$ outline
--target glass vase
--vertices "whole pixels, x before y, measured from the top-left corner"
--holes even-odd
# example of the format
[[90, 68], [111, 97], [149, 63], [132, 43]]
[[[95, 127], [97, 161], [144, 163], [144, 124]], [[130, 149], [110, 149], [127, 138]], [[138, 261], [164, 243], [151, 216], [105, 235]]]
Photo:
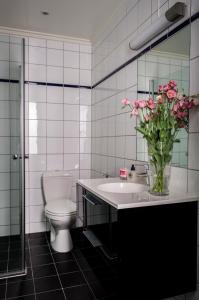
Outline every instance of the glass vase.
[[148, 145], [149, 153], [149, 169], [148, 173], [149, 185], [149, 192], [154, 195], [161, 196], [168, 195], [169, 193], [170, 169], [171, 170], [170, 164], [171, 160], [171, 148], [169, 152], [165, 151], [167, 150], [166, 146], [162, 145], [157, 149], [160, 150], [155, 152], [150, 150], [155, 148], [154, 147], [153, 145]]
[[169, 194], [169, 190], [170, 172], [170, 165], [167, 165], [163, 168], [165, 169], [160, 168], [156, 169], [153, 165], [150, 164], [148, 173], [149, 183], [149, 192], [154, 195], [161, 196], [167, 195]]

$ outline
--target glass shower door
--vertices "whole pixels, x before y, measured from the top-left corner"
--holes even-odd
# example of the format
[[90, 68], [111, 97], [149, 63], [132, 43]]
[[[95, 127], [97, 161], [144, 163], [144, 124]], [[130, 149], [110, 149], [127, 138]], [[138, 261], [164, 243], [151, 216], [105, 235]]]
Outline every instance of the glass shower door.
[[[25, 185], [24, 178], [24, 121], [24, 41], [22, 38], [20, 43], [12, 43], [10, 39], [4, 46], [9, 48], [9, 63], [4, 65], [9, 67], [9, 78], [0, 78], [0, 99], [2, 99], [3, 89], [7, 88], [8, 90], [7, 99], [2, 101], [5, 107], [5, 101], [7, 109], [6, 114], [2, 115], [1, 124], [2, 128], [1, 133], [4, 137], [0, 137], [0, 148], [7, 149], [7, 154], [2, 155], [6, 157], [6, 165], [0, 162], [0, 175], [4, 181], [4, 186], [0, 184], [0, 257], [0, 278], [1, 278], [25, 274], [25, 253], [24, 212], [24, 198], [25, 200], [24, 189]], [[1, 220], [1, 215], [5, 215]], [[0, 106], [2, 104], [0, 100]]]

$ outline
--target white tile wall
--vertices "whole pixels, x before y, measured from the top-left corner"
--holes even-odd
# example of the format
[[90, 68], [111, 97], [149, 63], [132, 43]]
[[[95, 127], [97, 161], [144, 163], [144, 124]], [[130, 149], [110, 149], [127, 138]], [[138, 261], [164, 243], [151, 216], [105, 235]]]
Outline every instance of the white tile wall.
[[47, 48], [55, 49], [59, 49], [63, 50], [63, 42], [62, 41], [54, 40], [47, 40]]
[[63, 92], [64, 92], [63, 88], [58, 87], [54, 86], [47, 86], [47, 102], [50, 103], [63, 103]]
[[46, 48], [39, 47], [35, 47], [29, 46], [29, 63], [33, 64], [37, 64], [44, 65], [46, 64]]
[[47, 49], [47, 65], [63, 67], [63, 51], [61, 50], [51, 49]]
[[66, 120], [75, 121], [79, 121], [80, 116], [79, 109], [80, 109], [79, 105], [70, 105], [66, 104], [68, 105], [64, 105], [64, 116]]
[[71, 88], [65, 87], [64, 90], [64, 103], [67, 104], [79, 104], [80, 94], [81, 96], [81, 91], [82, 89], [75, 88]]
[[64, 137], [79, 137], [80, 134], [79, 129], [79, 122], [73, 121], [64, 121]]
[[84, 69], [80, 70], [80, 85], [90, 86], [91, 84], [91, 74], [90, 70], [82, 70]]
[[[80, 145], [79, 138], [65, 138], [64, 141], [64, 153], [68, 154], [79, 153], [80, 151]], [[91, 152], [91, 149], [90, 150]]]
[[64, 67], [68, 68], [72, 68], [77, 69], [79, 68], [79, 63], [80, 57], [79, 52], [65, 51], [64, 52]]
[[31, 81], [35, 81], [46, 82], [46, 69], [44, 65], [41, 65], [29, 64], [29, 80]]
[[47, 82], [54, 83], [58, 83], [63, 84], [63, 68], [61, 67], [47, 66]]
[[64, 82], [65, 84], [69, 84], [78, 85], [79, 83], [79, 69], [65, 68], [64, 69]]
[[46, 100], [46, 86], [41, 86], [33, 84], [29, 84], [28, 95], [25, 96], [27, 96], [27, 100], [26, 98], [27, 102], [28, 100], [32, 102], [45, 102]]

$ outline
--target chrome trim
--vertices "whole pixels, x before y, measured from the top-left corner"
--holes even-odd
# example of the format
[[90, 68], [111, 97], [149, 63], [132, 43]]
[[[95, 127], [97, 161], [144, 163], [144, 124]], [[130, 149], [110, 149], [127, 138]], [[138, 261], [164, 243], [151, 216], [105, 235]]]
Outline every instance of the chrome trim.
[[22, 258], [22, 266], [21, 266], [24, 273], [25, 265], [25, 84], [24, 86], [25, 78], [25, 40], [23, 37], [22, 42], [22, 54], [21, 52], [22, 58], [22, 63], [20, 67], [21, 76], [20, 79], [20, 109], [20, 142], [21, 158], [20, 162], [21, 168], [21, 215], [21, 240], [22, 254], [21, 252]]
[[6, 273], [2, 273], [0, 274], [2, 277], [0, 279], [7, 279], [19, 277], [28, 275], [27, 274], [27, 266], [24, 267], [26, 268], [22, 271], [18, 271]]
[[97, 205], [102, 205], [102, 203], [96, 199], [95, 198], [91, 199], [89, 198], [85, 195], [83, 195], [83, 199], [84, 199], [92, 205], [94, 206]]
[[92, 245], [93, 247], [97, 247], [102, 246], [102, 243], [101, 242], [95, 235], [91, 230], [87, 229], [88, 230], [83, 230], [83, 234], [85, 235]]

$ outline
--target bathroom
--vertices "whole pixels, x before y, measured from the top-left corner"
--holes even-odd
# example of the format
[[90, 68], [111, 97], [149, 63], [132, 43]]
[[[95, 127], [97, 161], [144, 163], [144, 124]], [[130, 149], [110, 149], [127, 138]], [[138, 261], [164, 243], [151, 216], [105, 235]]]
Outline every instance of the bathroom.
[[[82, 196], [87, 198], [85, 184], [90, 184], [87, 180], [99, 180], [99, 183], [114, 182], [115, 178], [120, 182], [127, 182], [119, 178], [121, 169], [132, 174], [144, 173], [142, 180], [147, 182], [148, 155], [146, 143], [141, 134], [134, 129], [138, 122], [134, 116], [130, 118], [129, 110], [122, 107], [122, 99], [147, 99], [149, 95], [155, 98], [158, 84], [165, 84], [173, 78], [186, 95], [199, 95], [199, 41], [198, 37], [199, 23], [199, 0], [184, 0], [180, 1], [168, 0], [59, 0], [55, 1], [37, 0], [1, 0], [0, 21], [0, 196], [0, 299], [31, 299], [104, 300], [112, 299], [159, 300], [199, 300], [199, 277], [195, 276], [199, 269], [199, 265], [196, 261], [196, 251], [199, 258], [199, 244], [196, 227], [193, 235], [189, 232], [191, 250], [186, 240], [181, 240], [182, 253], [176, 244], [183, 268], [187, 270], [185, 250], [192, 255], [194, 263], [188, 276], [193, 279], [194, 287], [179, 282], [179, 289], [168, 288], [160, 298], [152, 288], [144, 297], [141, 290], [146, 290], [144, 279], [148, 273], [142, 270], [143, 280], [139, 295], [134, 293], [136, 276], [128, 270], [130, 284], [117, 293], [118, 259], [107, 257], [97, 242], [91, 243], [85, 232], [85, 205], [80, 200]], [[182, 130], [179, 134], [180, 143], [175, 144], [171, 160], [169, 194], [176, 193], [188, 198], [190, 194], [196, 195], [193, 202], [178, 199], [187, 205], [196, 204], [199, 191], [199, 160], [198, 156], [199, 136], [199, 108], [195, 107], [190, 110], [188, 130]], [[165, 13], [178, 2], [184, 4], [184, 15], [161, 29]], [[49, 213], [49, 197], [61, 198], [61, 184], [58, 179], [63, 180], [67, 195], [69, 189], [66, 212], [63, 217], [65, 206], [57, 200]], [[56, 223], [51, 224], [55, 214], [62, 215], [64, 220], [68, 219], [70, 230], [59, 230], [55, 233]], [[108, 208], [101, 205], [101, 209], [115, 220], [122, 209]], [[189, 211], [186, 206], [188, 220], [195, 227], [198, 209]], [[136, 48], [133, 44], [143, 38], [142, 44]], [[99, 224], [102, 216], [96, 212], [96, 217]], [[128, 297], [126, 291], [132, 289], [132, 294]], [[175, 225], [171, 212], [170, 223]], [[90, 212], [94, 210], [95, 205], [89, 206]], [[95, 220], [92, 214], [88, 222]], [[182, 221], [176, 215], [176, 223]], [[142, 223], [147, 224], [147, 215]], [[145, 244], [146, 254], [149, 245]], [[141, 232], [141, 225], [136, 227]], [[127, 248], [125, 253], [131, 253]]]

